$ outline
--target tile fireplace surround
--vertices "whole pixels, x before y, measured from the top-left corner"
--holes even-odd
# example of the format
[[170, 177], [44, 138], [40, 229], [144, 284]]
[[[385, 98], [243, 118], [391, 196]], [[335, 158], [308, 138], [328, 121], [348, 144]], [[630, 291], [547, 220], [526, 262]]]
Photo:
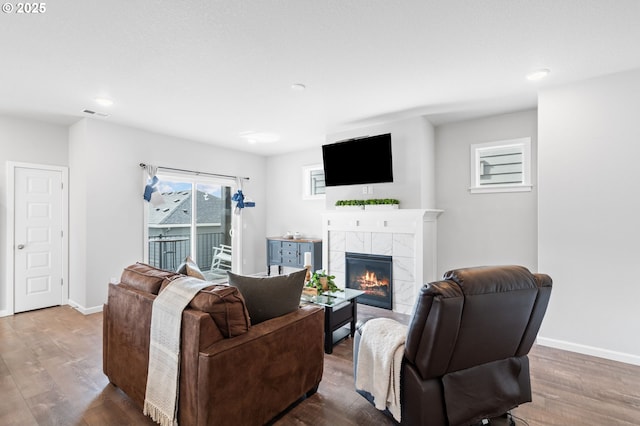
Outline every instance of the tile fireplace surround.
[[323, 214], [323, 264], [329, 273], [336, 276], [335, 282], [340, 288], [345, 288], [345, 253], [349, 252], [393, 256], [393, 311], [411, 315], [417, 293], [423, 284], [436, 280], [436, 221], [442, 210], [420, 209], [392, 209], [373, 211], [336, 211]]

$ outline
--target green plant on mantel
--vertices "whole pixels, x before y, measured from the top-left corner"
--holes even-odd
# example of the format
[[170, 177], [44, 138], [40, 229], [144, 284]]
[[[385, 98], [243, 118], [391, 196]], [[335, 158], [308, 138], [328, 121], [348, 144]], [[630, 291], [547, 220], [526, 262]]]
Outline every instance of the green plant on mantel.
[[399, 205], [400, 203], [398, 199], [384, 198], [386, 199], [381, 199], [353, 200], [339, 200], [335, 202], [335, 206], [352, 206], [375, 205]]
[[323, 291], [328, 291], [332, 292], [339, 291], [343, 291], [334, 283], [335, 276], [327, 274], [325, 270], [318, 270], [313, 273], [309, 281], [306, 286], [314, 288], [320, 292]]
[[335, 206], [361, 206], [365, 204], [365, 200], [340, 200], [336, 201]]
[[386, 198], [384, 199], [368, 199], [363, 202], [367, 205], [391, 205], [398, 204], [399, 206], [399, 200], [395, 199]]

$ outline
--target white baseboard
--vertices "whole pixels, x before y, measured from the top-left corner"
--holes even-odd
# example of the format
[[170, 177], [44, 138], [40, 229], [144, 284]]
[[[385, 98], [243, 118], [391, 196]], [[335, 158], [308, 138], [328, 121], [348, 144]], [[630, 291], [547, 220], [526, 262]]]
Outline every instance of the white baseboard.
[[640, 366], [640, 356], [591, 346], [585, 345], [554, 339], [542, 337], [538, 336], [536, 343], [543, 346], [546, 346], [569, 351], [625, 363]]
[[[68, 300], [68, 305], [69, 305], [84, 315], [89, 315], [95, 313], [101, 312], [104, 310], [102, 305], [89, 308], [86, 308], [71, 300]], [[8, 316], [14, 315], [14, 312], [7, 310], [0, 310], [0, 318]]]
[[88, 308], [84, 307], [70, 299], [69, 298], [68, 303], [69, 305], [84, 315], [89, 315], [95, 313], [102, 312], [103, 308], [103, 306], [101, 305]]

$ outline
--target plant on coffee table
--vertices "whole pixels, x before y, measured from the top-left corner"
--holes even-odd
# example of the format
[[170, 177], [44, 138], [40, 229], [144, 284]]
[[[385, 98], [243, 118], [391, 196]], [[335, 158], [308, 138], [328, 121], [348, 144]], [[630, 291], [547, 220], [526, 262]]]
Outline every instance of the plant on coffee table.
[[311, 278], [306, 286], [308, 287], [315, 288], [318, 292], [325, 291], [335, 292], [336, 291], [343, 291], [334, 283], [335, 276], [327, 274], [325, 270], [318, 270], [312, 274]]

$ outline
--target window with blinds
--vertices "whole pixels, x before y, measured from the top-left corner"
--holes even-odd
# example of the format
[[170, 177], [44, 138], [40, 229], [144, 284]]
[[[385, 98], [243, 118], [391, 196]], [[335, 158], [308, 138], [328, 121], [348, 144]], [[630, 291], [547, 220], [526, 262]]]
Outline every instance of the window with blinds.
[[521, 138], [519, 139], [500, 141], [471, 145], [470, 157], [471, 161], [471, 185], [470, 189], [471, 193], [488, 192], [530, 191], [532, 187], [530, 183], [530, 138]]
[[303, 199], [309, 200], [314, 199], [321, 199], [325, 198], [325, 179], [323, 166], [321, 165], [315, 165], [303, 167]]
[[310, 170], [310, 189], [311, 195], [325, 194], [325, 178], [323, 169], [317, 170]]

